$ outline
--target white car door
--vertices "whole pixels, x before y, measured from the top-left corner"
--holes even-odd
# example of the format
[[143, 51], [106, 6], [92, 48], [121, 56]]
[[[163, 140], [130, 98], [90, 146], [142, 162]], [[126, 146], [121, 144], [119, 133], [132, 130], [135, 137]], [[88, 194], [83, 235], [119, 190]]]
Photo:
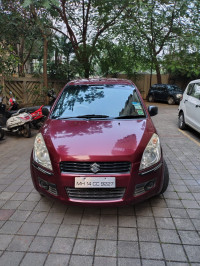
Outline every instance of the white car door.
[[188, 91], [188, 96], [185, 100], [184, 102], [185, 104], [185, 119], [187, 124], [188, 124], [195, 129], [200, 132], [200, 83], [196, 83], [192, 86], [191, 90]]

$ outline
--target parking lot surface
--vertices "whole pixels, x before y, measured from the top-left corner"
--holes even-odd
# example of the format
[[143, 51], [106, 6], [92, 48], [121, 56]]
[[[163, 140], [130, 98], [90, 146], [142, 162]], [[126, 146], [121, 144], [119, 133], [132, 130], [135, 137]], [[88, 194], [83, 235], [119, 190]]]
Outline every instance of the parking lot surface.
[[11, 265], [37, 266], [44, 265], [66, 265], [75, 266], [79, 265], [140, 266], [145, 266], [200, 265], [200, 135], [195, 133], [191, 130], [182, 133], [177, 126], [177, 105], [169, 106], [165, 104], [156, 104], [159, 108], [159, 114], [152, 118], [160, 136], [165, 158], [169, 168], [170, 182], [168, 189], [163, 196], [153, 198], [138, 205], [115, 208], [90, 208], [67, 206], [59, 202], [39, 195], [35, 190], [32, 184], [29, 168], [29, 159], [35, 136], [38, 131], [33, 131], [33, 137], [29, 139], [16, 136], [7, 136], [0, 144], [0, 266]]

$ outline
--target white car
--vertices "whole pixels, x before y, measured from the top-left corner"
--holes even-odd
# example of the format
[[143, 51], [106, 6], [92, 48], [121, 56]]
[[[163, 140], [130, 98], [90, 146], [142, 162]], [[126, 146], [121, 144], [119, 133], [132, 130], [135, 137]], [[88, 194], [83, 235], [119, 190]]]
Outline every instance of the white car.
[[181, 129], [185, 129], [187, 125], [191, 127], [200, 133], [200, 79], [192, 81], [191, 81], [186, 88], [184, 92], [182, 100], [180, 102], [178, 110], [179, 122], [179, 128]]

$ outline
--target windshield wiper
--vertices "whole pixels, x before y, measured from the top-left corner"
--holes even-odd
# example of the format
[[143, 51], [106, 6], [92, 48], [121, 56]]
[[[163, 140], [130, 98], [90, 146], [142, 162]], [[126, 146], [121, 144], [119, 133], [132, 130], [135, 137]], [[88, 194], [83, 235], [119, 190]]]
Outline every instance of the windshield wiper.
[[114, 119], [126, 119], [139, 118], [143, 118], [147, 116], [144, 115], [126, 115], [122, 116], [114, 117]]
[[57, 119], [61, 117], [58, 115], [54, 115], [50, 117], [53, 119]]
[[85, 115], [75, 116], [69, 117], [55, 116], [51, 117], [54, 119], [58, 119], [60, 120], [65, 119], [63, 120], [68, 119], [76, 119], [83, 118], [87, 119], [98, 118], [107, 118], [110, 116], [104, 115], [99, 115], [91, 114], [87, 114], [89, 115]]
[[110, 116], [106, 115], [99, 115], [93, 114], [89, 114], [87, 115], [82, 115], [74, 117], [76, 118], [107, 118]]

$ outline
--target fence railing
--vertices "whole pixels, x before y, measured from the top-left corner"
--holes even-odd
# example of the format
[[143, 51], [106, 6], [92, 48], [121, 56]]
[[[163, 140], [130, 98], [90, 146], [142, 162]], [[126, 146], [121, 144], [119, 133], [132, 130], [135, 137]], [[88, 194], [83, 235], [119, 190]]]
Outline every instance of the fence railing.
[[[27, 106], [44, 104], [46, 99], [47, 93], [47, 89], [44, 88], [43, 84], [43, 80], [39, 78], [20, 77], [14, 78], [14, 77], [7, 79], [5, 78], [3, 81], [3, 77], [0, 77], [0, 85], [4, 85], [4, 89], [3, 93], [5, 97], [4, 102], [5, 103], [7, 104], [10, 97], [10, 90], [16, 99], [20, 106]], [[59, 81], [49, 80], [48, 82], [48, 86], [49, 88], [53, 88], [58, 92], [61, 90], [66, 83], [65, 81]]]
[[[5, 103], [8, 103], [10, 96], [9, 92], [12, 91], [13, 95], [16, 99], [19, 102], [20, 106], [27, 106], [44, 104], [47, 98], [47, 91], [43, 85], [43, 81], [41, 78], [25, 77], [13, 77], [9, 79], [3, 79], [0, 75], [0, 85], [4, 84], [4, 96], [6, 96]], [[157, 78], [155, 74], [151, 76], [148, 74], [142, 74], [131, 80], [136, 84], [136, 85], [140, 91], [143, 98], [146, 99], [150, 85], [157, 83]], [[54, 88], [58, 94], [59, 90], [60, 91], [67, 82], [66, 81], [62, 81], [48, 80], [49, 88]], [[162, 75], [162, 83], [169, 83], [169, 75]], [[117, 78], [127, 78], [127, 76], [119, 74]]]

